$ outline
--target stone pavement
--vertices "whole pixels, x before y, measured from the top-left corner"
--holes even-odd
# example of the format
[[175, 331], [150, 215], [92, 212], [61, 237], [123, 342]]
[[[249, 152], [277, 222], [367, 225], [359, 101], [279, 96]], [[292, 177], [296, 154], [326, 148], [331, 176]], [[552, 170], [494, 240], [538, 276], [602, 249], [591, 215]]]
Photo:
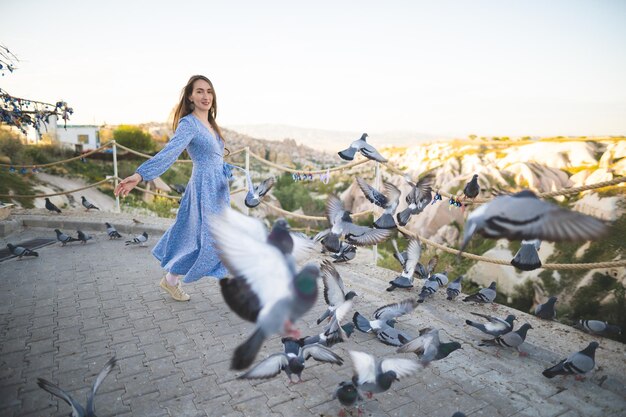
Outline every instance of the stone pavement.
[[[341, 367], [307, 361], [302, 384], [290, 384], [284, 374], [266, 381], [241, 381], [229, 367], [233, 348], [247, 338], [253, 326], [239, 319], [223, 302], [217, 283], [208, 277], [185, 287], [192, 297], [190, 303], [175, 302], [156, 286], [163, 273], [149, 251], [160, 236], [151, 234], [148, 247], [125, 247], [123, 241], [110, 241], [103, 231], [94, 233], [96, 240], [87, 244], [53, 245], [40, 249], [40, 258], [0, 262], [0, 416], [68, 416], [69, 407], [36, 386], [36, 377], [42, 377], [58, 384], [83, 403], [95, 376], [110, 357], [116, 354], [118, 365], [101, 386], [95, 402], [99, 416], [336, 416], [341, 407], [331, 396], [340, 381], [349, 379], [352, 373], [348, 350], [360, 350], [382, 355], [396, 355], [393, 349], [358, 331], [348, 342], [332, 348], [347, 362]], [[476, 346], [482, 335], [464, 324], [470, 310], [505, 315], [511, 310], [505, 307], [470, 306], [460, 302], [448, 302], [440, 292], [409, 316], [400, 319], [396, 326], [414, 334], [425, 324], [445, 329], [444, 337], [459, 340], [464, 347], [443, 361], [434, 362], [415, 376], [395, 383], [389, 392], [377, 395], [362, 406], [366, 416], [450, 416], [458, 409], [471, 416], [597, 416], [626, 415], [626, 350], [623, 344], [587, 335], [561, 324], [543, 322], [518, 311], [519, 325], [527, 320], [534, 326], [522, 348], [531, 355], [525, 358], [512, 351], [502, 350], [500, 359], [494, 355], [494, 349]], [[371, 254], [360, 251], [353, 264], [337, 266], [347, 285], [358, 293], [355, 309], [367, 316], [383, 304], [415, 296], [415, 292], [385, 292], [386, 282], [395, 275], [392, 271], [370, 267]], [[601, 347], [596, 353], [597, 369], [584, 383], [558, 377], [546, 380], [540, 371], [576, 350], [582, 349], [591, 340], [599, 340]], [[0, 240], [1, 245], [39, 236], [55, 236], [51, 228], [26, 228]], [[314, 321], [324, 309], [322, 296], [318, 304], [298, 325], [305, 335], [321, 331]], [[257, 360], [281, 349], [279, 337], [267, 341]], [[100, 230], [100, 217], [92, 224], [85, 220], [82, 228]]]

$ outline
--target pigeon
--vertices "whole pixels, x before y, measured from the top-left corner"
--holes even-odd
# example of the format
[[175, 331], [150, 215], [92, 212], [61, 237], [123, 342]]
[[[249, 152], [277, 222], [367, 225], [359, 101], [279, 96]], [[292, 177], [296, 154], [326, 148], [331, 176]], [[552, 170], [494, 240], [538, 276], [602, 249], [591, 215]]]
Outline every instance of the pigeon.
[[474, 174], [472, 178], [465, 186], [463, 192], [465, 198], [473, 199], [477, 197], [479, 195], [480, 191], [480, 187], [478, 183], [478, 175]]
[[439, 286], [442, 287], [447, 285], [449, 281], [447, 276], [448, 272], [447, 271], [443, 271], [443, 272], [431, 275], [432, 279], [436, 280]]
[[456, 412], [451, 416], [454, 417], [468, 417], [462, 412], [458, 411]]
[[265, 339], [274, 334], [282, 334], [299, 338], [299, 332], [293, 327], [293, 323], [308, 311], [316, 303], [318, 292], [317, 283], [320, 273], [318, 266], [310, 263], [297, 271], [296, 259], [302, 249], [289, 232], [289, 224], [283, 219], [276, 220], [269, 235], [262, 222], [226, 207], [221, 213], [212, 216], [209, 223], [211, 232], [221, 260], [234, 277], [220, 280], [222, 294], [227, 304], [234, 312], [244, 319], [255, 322], [255, 329], [251, 336], [236, 348], [231, 363], [231, 368], [237, 370], [245, 369], [252, 364]]
[[37, 252], [27, 248], [20, 246], [16, 246], [8, 242], [7, 247], [11, 254], [17, 257], [21, 260], [23, 256], [32, 257], [37, 257], [39, 256]]
[[491, 303], [495, 300], [496, 296], [496, 283], [495, 281], [490, 284], [489, 288], [482, 288], [477, 292], [468, 296], [463, 299], [464, 302]]
[[337, 153], [341, 158], [345, 160], [352, 161], [357, 151], [359, 151], [362, 155], [371, 160], [382, 162], [387, 162], [387, 160], [372, 146], [366, 142], [366, 138], [368, 137], [367, 133], [363, 133], [360, 139], [352, 142], [348, 148]]
[[551, 295], [546, 303], [537, 305], [534, 312], [535, 316], [536, 316], [542, 319], [548, 320], [552, 320], [556, 319], [556, 313], [555, 304], [557, 300], [557, 297]]
[[396, 239], [392, 239], [391, 242], [394, 249], [394, 253], [393, 254], [394, 258], [398, 261], [403, 268], [404, 268], [407, 256], [407, 251], [400, 252], [397, 243]]
[[464, 277], [465, 276], [461, 275], [453, 281], [449, 283], [446, 289], [447, 296], [447, 300], [451, 301], [455, 299], [456, 297], [460, 295], [461, 289], [462, 289], [461, 282]]
[[244, 170], [246, 177], [248, 187], [248, 191], [245, 198], [244, 203], [248, 208], [254, 208], [258, 206], [261, 202], [263, 198], [270, 190], [274, 186], [275, 182], [275, 177], [270, 177], [262, 181], [259, 185], [255, 186], [252, 181], [250, 175], [248, 171]]
[[80, 240], [67, 235], [62, 232], [58, 229], [55, 229], [56, 237], [57, 235], [57, 240], [61, 242], [63, 247], [64, 246], [68, 243], [78, 241]]
[[396, 217], [399, 225], [404, 227], [408, 222], [411, 215], [416, 215], [422, 212], [427, 205], [432, 201], [432, 190], [431, 186], [433, 182], [434, 178], [432, 175], [427, 175], [419, 180], [415, 183], [409, 182], [412, 188], [406, 196], [405, 200], [407, 204], [407, 208], [400, 212], [398, 212]]
[[399, 253], [394, 239], [392, 242], [398, 258], [403, 259], [403, 269], [402, 274], [390, 281], [389, 282], [390, 286], [385, 290], [392, 291], [398, 288], [402, 288], [409, 289], [413, 287], [414, 276], [415, 268], [421, 256], [421, 247], [419, 241], [415, 239], [409, 241], [405, 255]]
[[82, 205], [88, 210], [93, 209], [100, 210], [99, 208], [90, 202], [83, 196], [81, 196], [82, 201]]
[[417, 264], [416, 270], [416, 274], [422, 279], [427, 279], [431, 276], [435, 269], [438, 263], [438, 255], [437, 257], [436, 255], [431, 258], [426, 266], [420, 263]]
[[423, 303], [426, 299], [434, 294], [438, 290], [439, 286], [439, 281], [435, 278], [431, 276], [426, 281], [423, 285], [417, 300], [418, 303]]
[[316, 343], [327, 347], [331, 347], [336, 344], [344, 342], [348, 338], [350, 337], [353, 332], [355, 327], [353, 323], [347, 323], [341, 326], [341, 331], [337, 329], [337, 330], [331, 333], [326, 330], [321, 333], [317, 335], [312, 336], [308, 336], [300, 339], [300, 342], [304, 345], [314, 344]]
[[357, 183], [365, 196], [370, 202], [384, 209], [383, 213], [373, 224], [375, 228], [382, 229], [392, 229], [397, 227], [393, 216], [399, 203], [399, 199], [401, 194], [399, 189], [391, 183], [384, 182], [384, 194], [377, 190], [360, 177], [356, 178]]
[[386, 305], [377, 309], [373, 315], [373, 320], [369, 320], [356, 311], [353, 317], [353, 322], [358, 330], [365, 333], [375, 333], [380, 341], [391, 346], [399, 346], [412, 338], [411, 336], [394, 328], [395, 319], [401, 316], [409, 313], [414, 310], [417, 304], [415, 299], [406, 299], [400, 302]]
[[431, 362], [445, 358], [454, 351], [462, 348], [460, 343], [455, 341], [444, 343], [440, 342], [439, 333], [438, 329], [425, 328], [425, 329], [420, 330], [420, 335], [416, 338], [404, 344], [397, 349], [397, 353], [403, 353], [412, 352], [416, 354], [419, 359], [420, 364], [425, 367]]
[[89, 240], [92, 240], [93, 238], [92, 236], [83, 232], [79, 230], [77, 232], [78, 237], [78, 241], [79, 239], [83, 245], [84, 244]]
[[115, 239], [120, 238], [122, 237], [116, 229], [116, 228], [109, 223], [107, 222], [106, 224], [105, 222], [107, 233], [110, 239]]
[[371, 398], [373, 393], [379, 393], [387, 391], [391, 386], [394, 381], [410, 376], [418, 371], [419, 367], [418, 363], [412, 360], [403, 358], [387, 358], [379, 359], [367, 353], [356, 351], [349, 351], [352, 361], [354, 374], [352, 380], [355, 385], [361, 390], [367, 393], [367, 397]]
[[524, 190], [512, 195], [503, 195], [495, 197], [492, 201], [482, 205], [470, 213], [464, 227], [464, 238], [458, 257], [462, 253], [475, 233], [479, 233], [488, 238], [506, 238], [510, 240], [524, 240], [537, 239], [549, 241], [582, 241], [598, 239], [608, 231], [608, 226], [600, 220], [541, 200], [530, 190]]
[[619, 326], [608, 324], [607, 322], [596, 320], [580, 320], [573, 326], [590, 334], [605, 336], [615, 334], [621, 334], [621, 329]]
[[476, 328], [484, 333], [488, 334], [495, 337], [501, 336], [512, 331], [514, 326], [513, 322], [517, 318], [513, 315], [509, 315], [504, 319], [496, 317], [473, 312], [471, 314], [481, 317], [487, 320], [489, 322], [484, 324], [475, 322], [470, 320], [466, 320], [466, 324]]
[[[333, 393], [333, 399], [337, 399], [343, 407], [348, 408], [355, 407], [353, 406], [357, 405], [357, 413], [361, 416], [361, 410], [357, 404], [363, 400], [363, 399], [356, 384], [352, 381], [343, 381], [339, 383], [337, 390]], [[339, 414], [340, 417], [344, 417], [346, 415], [346, 411], [342, 409]]]
[[180, 195], [183, 195], [186, 190], [186, 186], [182, 184], [170, 184], [170, 186], [174, 191]]
[[356, 252], [356, 246], [342, 242], [341, 243], [339, 252], [335, 253], [330, 253], [330, 256], [334, 259], [333, 263], [340, 263], [347, 262], [355, 258]]
[[520, 248], [511, 262], [512, 265], [521, 270], [526, 271], [531, 271], [541, 267], [542, 264], [538, 254], [538, 251], [540, 247], [541, 241], [537, 239], [532, 240], [522, 240]]
[[49, 211], [57, 212], [58, 213], [62, 213], [62, 211], [46, 197], [45, 200], [45, 208]]
[[343, 365], [343, 359], [328, 348], [318, 344], [302, 345], [299, 341], [292, 338], [283, 338], [284, 352], [272, 355], [260, 362], [244, 374], [238, 377], [238, 379], [266, 379], [274, 377], [282, 371], [286, 373], [290, 381], [293, 382], [292, 375], [298, 376], [298, 382], [302, 382], [301, 374], [305, 367], [305, 361], [310, 358], [320, 362]]
[[359, 246], [375, 245], [387, 239], [390, 235], [391, 231], [387, 229], [376, 229], [364, 226], [357, 225], [353, 223], [349, 212], [344, 210], [341, 200], [337, 196], [330, 194], [326, 204], [326, 215], [331, 225], [331, 229], [321, 241], [323, 245], [328, 251], [337, 253], [340, 249], [339, 237], [345, 236], [346, 242]]
[[341, 307], [343, 308], [342, 314], [344, 315], [348, 313], [352, 306], [352, 299], [358, 295], [353, 291], [346, 292], [343, 281], [340, 275], [333, 265], [328, 260], [324, 260], [321, 267], [322, 278], [324, 286], [324, 299], [328, 307], [322, 315], [317, 320], [318, 325], [326, 319], [331, 320], [334, 316], [336, 311]]
[[576, 374], [576, 379], [579, 380], [583, 379], [582, 375], [591, 371], [595, 366], [595, 351], [600, 346], [598, 342], [593, 341], [583, 350], [572, 354], [568, 357], [552, 367], [543, 371], [543, 375], [548, 378], [552, 378], [558, 375], [563, 375]]
[[144, 246], [148, 239], [148, 235], [145, 231], [140, 235], [135, 236], [135, 237], [131, 240], [126, 241], [125, 244], [126, 246], [131, 245], [137, 245]]
[[528, 330], [534, 328], [529, 324], [525, 322], [518, 330], [506, 333], [493, 339], [483, 339], [479, 345], [480, 346], [494, 346], [509, 347], [516, 348], [520, 354], [520, 356], [526, 356], [527, 354], [519, 350], [520, 345], [524, 342]]
[[76, 401], [72, 398], [70, 394], [65, 391], [58, 386], [42, 378], [37, 378], [37, 385], [41, 388], [53, 395], [60, 398], [73, 408], [70, 417], [96, 417], [95, 408], [94, 397], [100, 385], [111, 371], [116, 364], [116, 358], [112, 357], [105, 365], [96, 378], [88, 395], [86, 407], [84, 408]]

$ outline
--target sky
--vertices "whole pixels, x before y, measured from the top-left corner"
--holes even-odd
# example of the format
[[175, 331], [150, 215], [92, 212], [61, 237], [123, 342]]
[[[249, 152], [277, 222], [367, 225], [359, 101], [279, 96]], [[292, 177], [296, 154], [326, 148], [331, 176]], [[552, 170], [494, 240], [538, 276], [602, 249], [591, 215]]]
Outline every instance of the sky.
[[71, 124], [133, 124], [166, 120], [179, 98], [182, 87], [192, 74], [204, 74], [213, 81], [218, 99], [218, 123], [223, 126], [261, 124], [275, 124], [343, 131], [409, 131], [436, 135], [477, 136], [626, 135], [626, 0], [426, 1], [196, 1], [72, 1], [0, 0], [0, 42], [19, 57], [18, 70], [0, 78], [0, 86], [12, 95], [51, 102], [63, 99], [75, 109]]

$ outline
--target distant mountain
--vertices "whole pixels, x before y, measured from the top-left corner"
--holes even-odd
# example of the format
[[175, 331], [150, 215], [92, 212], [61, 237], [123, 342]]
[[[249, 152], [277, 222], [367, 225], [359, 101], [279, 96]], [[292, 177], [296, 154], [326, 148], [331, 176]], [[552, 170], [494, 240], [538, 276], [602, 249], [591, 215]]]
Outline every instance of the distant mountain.
[[[269, 140], [293, 139], [299, 144], [322, 150], [335, 151], [360, 137], [363, 132], [338, 131], [312, 128], [306, 128], [276, 124], [256, 124], [252, 125], [236, 125], [226, 126], [230, 129], [249, 136]], [[391, 132], [367, 132], [369, 136], [368, 141], [378, 148], [389, 146], [411, 146], [427, 141], [452, 139], [448, 137], [437, 135], [404, 131]]]

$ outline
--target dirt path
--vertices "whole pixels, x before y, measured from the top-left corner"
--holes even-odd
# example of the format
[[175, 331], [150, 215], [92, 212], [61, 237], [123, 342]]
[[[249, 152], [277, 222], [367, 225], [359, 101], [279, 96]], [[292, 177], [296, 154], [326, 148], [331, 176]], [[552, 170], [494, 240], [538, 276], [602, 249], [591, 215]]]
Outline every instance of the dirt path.
[[[61, 209], [64, 207], [82, 208], [81, 200], [81, 196], [85, 196], [85, 198], [104, 211], [113, 212], [115, 204], [115, 199], [111, 196], [98, 191], [95, 187], [66, 195], [50, 197], [50, 200]], [[37, 186], [36, 189], [42, 193], [51, 193], [76, 189], [89, 184], [81, 179], [56, 176], [44, 173], [38, 173], [37, 178], [44, 183]], [[44, 198], [39, 198], [34, 201], [35, 208], [42, 208], [46, 205]]]

